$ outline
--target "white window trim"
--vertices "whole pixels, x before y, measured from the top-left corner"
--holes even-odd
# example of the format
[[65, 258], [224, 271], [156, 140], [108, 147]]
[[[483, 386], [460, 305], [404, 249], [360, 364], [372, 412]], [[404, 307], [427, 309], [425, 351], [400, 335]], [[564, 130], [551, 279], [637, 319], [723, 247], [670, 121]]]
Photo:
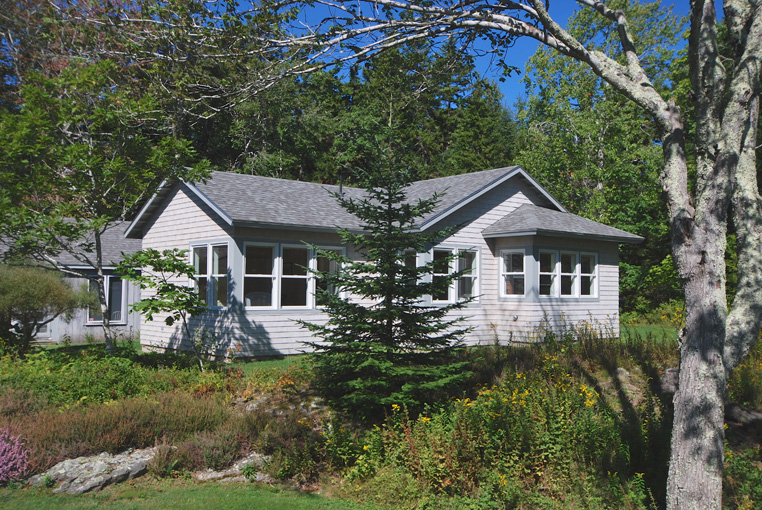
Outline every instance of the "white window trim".
[[[224, 275], [227, 280], [231, 270], [230, 259], [231, 261], [231, 252], [229, 242], [195, 242], [190, 244], [190, 264], [195, 267], [193, 258], [195, 249], [200, 248], [206, 248], [207, 252], [206, 258], [207, 268], [206, 274], [204, 275], [207, 279], [207, 283], [206, 310], [222, 310], [226, 308], [230, 305], [230, 294], [231, 282], [228, 280], [226, 287], [226, 301], [227, 305], [223, 306], [208, 304], [213, 300], [209, 299], [214, 296], [214, 289], [216, 285], [212, 280], [219, 277], [224, 273], [213, 273], [213, 247], [225, 246], [227, 255], [227, 264]], [[196, 282], [195, 277], [188, 283], [195, 288]]]
[[[499, 264], [500, 272], [498, 276], [499, 280], [499, 295], [501, 298], [514, 299], [522, 299], [526, 297], [528, 285], [527, 266], [527, 257], [525, 249], [504, 249], [499, 251]], [[524, 278], [524, 294], [509, 294], [505, 292], [505, 275], [522, 275]], [[523, 261], [523, 272], [518, 272], [514, 271], [508, 272], [505, 266], [505, 256], [510, 254], [521, 254]]]
[[[104, 288], [106, 296], [106, 301], [109, 311], [111, 307], [110, 298], [110, 281], [115, 278], [119, 279], [122, 287], [121, 295], [120, 312], [121, 320], [109, 320], [110, 325], [127, 325], [127, 315], [128, 311], [126, 306], [127, 302], [127, 281], [122, 279], [120, 275], [104, 275]], [[86, 325], [92, 325], [94, 326], [103, 324], [103, 320], [90, 320], [90, 308], [86, 306]], [[95, 306], [100, 307], [99, 301]]]
[[[245, 242], [243, 246], [242, 283], [247, 276], [246, 269], [246, 249], [250, 246], [271, 247], [273, 255], [272, 293], [270, 306], [246, 306], [244, 297], [244, 307], [246, 311], [283, 310], [303, 310], [322, 309], [316, 302], [316, 280], [314, 272], [317, 268], [318, 251], [302, 244], [286, 242], [282, 243], [262, 242]], [[308, 272], [307, 276], [283, 275], [283, 250], [288, 248], [304, 249], [308, 251]], [[307, 279], [307, 296], [306, 305], [283, 306], [281, 296], [282, 283], [283, 279]], [[342, 256], [346, 256], [346, 249], [342, 246], [318, 245], [317, 250], [328, 250], [340, 252]], [[266, 275], [247, 275], [249, 276], [264, 277]], [[344, 291], [339, 294], [344, 296]]]
[[[457, 270], [458, 259], [457, 254], [465, 251], [475, 253], [475, 266], [471, 276], [474, 280], [473, 291], [473, 298], [470, 303], [478, 303], [479, 301], [481, 280], [480, 276], [481, 264], [481, 250], [477, 247], [458, 247], [446, 245], [434, 246], [428, 253], [429, 260], [434, 261], [434, 251], [450, 252], [448, 253], [455, 258], [449, 261], [448, 270], [450, 275]], [[463, 299], [467, 299], [458, 296], [458, 286], [459, 280], [455, 279], [450, 284], [448, 288], [448, 298], [445, 300], [437, 300], [431, 297], [431, 303], [439, 305], [455, 303]], [[432, 278], [436, 275], [432, 274]]]
[[[568, 250], [559, 250], [539, 249], [538, 256], [536, 265], [537, 269], [537, 275], [536, 282], [538, 295], [542, 299], [550, 299], [555, 298], [567, 300], [572, 300], [597, 299], [599, 295], [599, 257], [596, 252], [592, 252]], [[552, 274], [547, 272], [543, 273], [540, 272], [540, 253], [550, 253], [555, 255], [555, 267], [552, 273], [554, 277], [554, 281], [551, 295], [544, 295], [539, 293], [541, 275], [546, 274]], [[571, 254], [575, 256], [575, 263], [574, 272], [570, 273], [562, 273], [562, 267], [561, 256], [564, 254]], [[591, 295], [581, 295], [581, 280], [582, 276], [593, 276]], [[581, 273], [581, 260], [583, 256], [592, 256], [594, 261], [592, 273]], [[572, 294], [562, 294], [562, 276], [573, 276], [572, 290]]]

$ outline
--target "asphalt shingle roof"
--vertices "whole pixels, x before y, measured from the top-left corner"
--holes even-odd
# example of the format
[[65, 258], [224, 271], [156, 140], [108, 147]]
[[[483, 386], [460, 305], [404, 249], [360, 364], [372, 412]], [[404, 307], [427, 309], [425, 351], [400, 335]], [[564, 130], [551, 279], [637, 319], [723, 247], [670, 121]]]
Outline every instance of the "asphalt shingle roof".
[[[338, 226], [350, 229], [359, 229], [359, 220], [339, 206], [332, 194], [340, 191], [338, 186], [224, 172], [214, 172], [208, 182], [195, 184], [195, 188], [219, 208], [235, 223], [248, 223], [264, 225], [278, 225], [316, 229], [334, 229]], [[440, 193], [441, 199], [435, 210], [421, 220], [421, 225], [425, 226], [430, 221], [461, 205], [475, 195], [517, 171], [517, 166], [413, 182], [406, 190], [408, 200], [413, 201], [430, 197], [435, 193]], [[361, 197], [364, 190], [345, 186], [342, 192], [349, 197]]]
[[642, 241], [642, 237], [566, 212], [558, 211], [530, 204], [524, 204], [482, 231], [484, 237], [500, 237], [510, 235], [532, 235], [541, 234], [553, 236], [576, 236], [613, 241], [624, 243], [638, 243]]
[[[138, 252], [142, 247], [142, 241], [139, 239], [133, 239], [125, 238], [124, 233], [130, 222], [120, 222], [103, 232], [101, 237], [102, 243], [102, 253], [104, 266], [109, 267], [114, 266], [122, 260], [122, 253], [128, 254]], [[62, 265], [80, 266], [83, 264], [67, 252], [62, 252], [56, 259], [58, 263]], [[94, 258], [94, 252], [90, 252], [90, 256]], [[88, 241], [92, 239], [91, 235], [87, 237]]]

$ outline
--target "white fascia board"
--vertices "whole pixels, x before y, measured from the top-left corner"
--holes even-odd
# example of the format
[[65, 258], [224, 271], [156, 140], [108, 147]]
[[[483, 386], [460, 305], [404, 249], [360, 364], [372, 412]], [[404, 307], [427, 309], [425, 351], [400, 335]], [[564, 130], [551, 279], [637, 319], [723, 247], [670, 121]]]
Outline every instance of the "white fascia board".
[[190, 191], [195, 195], [214, 211], [225, 223], [231, 226], [233, 225], [233, 219], [223, 210], [215, 203], [210, 199], [194, 185], [188, 182], [183, 181], [183, 185]]
[[131, 233], [137, 226], [137, 225], [143, 221], [143, 217], [148, 213], [149, 209], [153, 206], [155, 201], [156, 201], [166, 185], [167, 181], [165, 180], [161, 182], [156, 191], [140, 210], [123, 234], [123, 238], [129, 238]]

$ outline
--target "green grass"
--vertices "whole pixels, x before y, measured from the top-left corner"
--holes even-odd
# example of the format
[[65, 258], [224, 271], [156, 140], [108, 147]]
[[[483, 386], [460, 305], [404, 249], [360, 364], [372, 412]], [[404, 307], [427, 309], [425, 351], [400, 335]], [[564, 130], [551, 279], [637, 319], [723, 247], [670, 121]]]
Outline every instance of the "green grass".
[[73, 509], [151, 510], [165, 508], [176, 510], [245, 510], [259, 509], [274, 510], [373, 510], [374, 507], [357, 504], [346, 500], [331, 498], [315, 494], [239, 483], [218, 483], [196, 484], [181, 481], [171, 482], [146, 480], [109, 487], [100, 492], [79, 495], [53, 494], [50, 489], [0, 489], [0, 507], [6, 510]]
[[621, 323], [620, 328], [620, 336], [623, 337], [629, 336], [635, 338], [646, 338], [650, 337], [656, 340], [661, 339], [666, 339], [671, 340], [676, 338], [678, 332], [676, 328], [668, 325], [636, 324], [634, 325]]

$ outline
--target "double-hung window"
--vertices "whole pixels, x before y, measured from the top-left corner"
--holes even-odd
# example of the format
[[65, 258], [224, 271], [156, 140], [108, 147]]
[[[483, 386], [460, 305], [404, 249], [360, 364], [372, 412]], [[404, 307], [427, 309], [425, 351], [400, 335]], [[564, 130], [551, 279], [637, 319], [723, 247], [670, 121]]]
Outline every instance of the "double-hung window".
[[[125, 283], [118, 275], [106, 275], [104, 278], [104, 285], [106, 293], [106, 300], [110, 322], [114, 322], [119, 323], [125, 321], [124, 298], [125, 294], [124, 289]], [[88, 322], [103, 322], [103, 317], [100, 306], [96, 298], [96, 303], [88, 308]], [[97, 282], [90, 279], [89, 286], [90, 291], [97, 297], [98, 295]]]
[[[452, 302], [476, 297], [478, 293], [478, 250], [462, 250], [455, 248], [435, 248], [432, 252], [433, 269], [432, 280], [434, 287], [432, 298], [432, 302]], [[462, 274], [458, 279], [448, 285], [447, 281], [454, 268]]]
[[557, 256], [556, 252], [546, 251], [541, 251], [539, 254], [539, 294], [547, 296], [555, 296], [557, 287], [556, 283], [557, 275]]
[[[293, 308], [312, 308], [321, 304], [314, 296], [318, 288], [335, 292], [326, 282], [317, 282], [312, 271], [335, 272], [338, 268], [338, 262], [330, 259], [307, 247], [276, 244], [265, 245], [247, 244], [244, 248], [244, 272], [243, 285], [244, 305], [248, 308], [286, 309]], [[339, 253], [339, 250], [327, 250]]]
[[[320, 253], [316, 255], [316, 268], [318, 272], [329, 274], [334, 274], [338, 273], [340, 266], [340, 262], [335, 259], [331, 259]], [[338, 294], [338, 290], [335, 285], [323, 280], [316, 280], [315, 284], [316, 286], [315, 294], [316, 304], [318, 306], [325, 304], [321, 297], [326, 292], [334, 295]], [[337, 256], [341, 255], [341, 251], [334, 249], [327, 249], [323, 252], [331, 252]]]
[[276, 280], [275, 263], [275, 246], [246, 245], [244, 255], [245, 262], [244, 287], [244, 306], [249, 307], [273, 307], [274, 284]]
[[211, 244], [192, 247], [192, 260], [195, 272], [194, 283], [200, 299], [206, 305], [210, 307], [227, 307], [228, 293], [228, 244]]
[[558, 252], [544, 250], [539, 252], [539, 295], [558, 297], [595, 297], [597, 293], [597, 255], [593, 253], [562, 251]]
[[525, 254], [523, 250], [521, 251], [501, 251], [501, 296], [525, 296], [525, 283], [526, 279], [525, 270]]
[[282, 266], [280, 292], [280, 303], [281, 307], [307, 307], [309, 299], [309, 286], [310, 274], [308, 269], [310, 264], [310, 249], [303, 247], [292, 247], [284, 246], [282, 250]]

